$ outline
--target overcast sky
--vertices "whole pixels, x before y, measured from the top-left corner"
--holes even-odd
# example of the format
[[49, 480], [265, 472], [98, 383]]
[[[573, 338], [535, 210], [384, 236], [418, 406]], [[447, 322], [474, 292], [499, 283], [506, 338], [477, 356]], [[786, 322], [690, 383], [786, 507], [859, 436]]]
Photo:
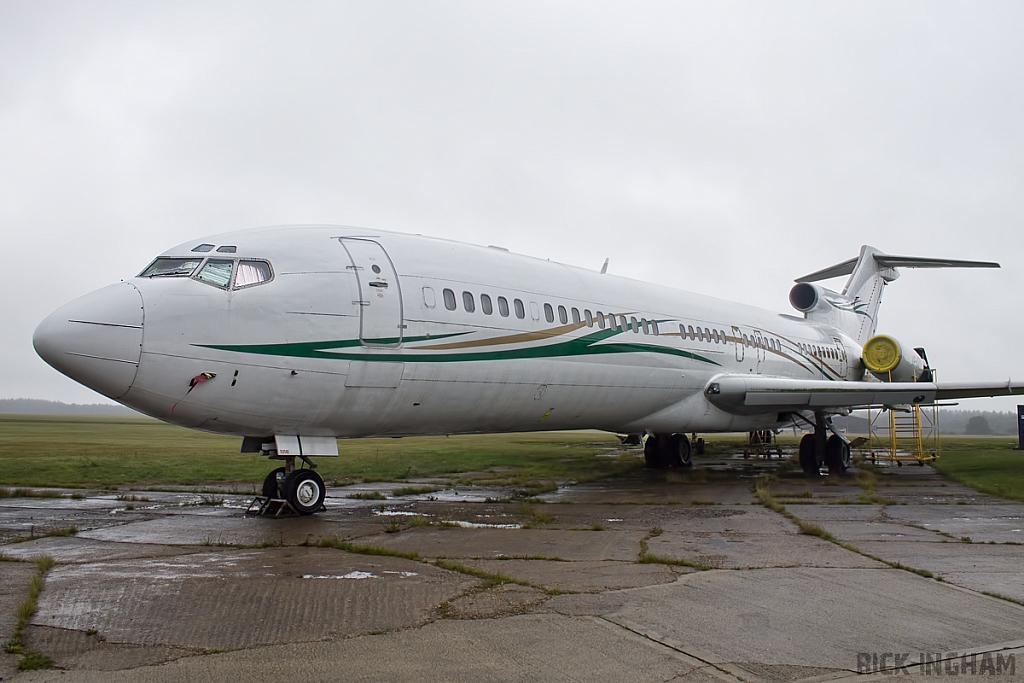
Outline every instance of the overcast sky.
[[[47, 367], [32, 351], [31, 332], [47, 314], [70, 299], [138, 272], [154, 255], [179, 242], [222, 231], [269, 224], [325, 222], [421, 233], [463, 240], [596, 269], [609, 255], [614, 273], [792, 312], [786, 299], [794, 278], [856, 255], [864, 242], [893, 254], [998, 260], [1002, 270], [907, 270], [887, 291], [878, 328], [913, 346], [925, 346], [941, 380], [1024, 379], [1020, 295], [1024, 290], [1024, 2], [997, 2], [582, 2], [54, 2], [0, 0], [0, 243], [5, 265], [0, 332], [0, 396], [90, 402], [105, 400]], [[1017, 400], [963, 402], [966, 409], [1011, 409]]]

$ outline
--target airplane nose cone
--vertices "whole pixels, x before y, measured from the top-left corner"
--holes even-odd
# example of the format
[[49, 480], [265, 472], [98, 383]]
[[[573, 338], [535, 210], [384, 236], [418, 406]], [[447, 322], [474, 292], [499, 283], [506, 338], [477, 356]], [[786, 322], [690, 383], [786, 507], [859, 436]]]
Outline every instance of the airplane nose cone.
[[144, 318], [143, 299], [138, 289], [131, 284], [122, 282], [94, 291], [58, 309], [41, 322], [33, 336], [33, 345], [38, 355], [56, 370], [82, 384], [112, 399], [118, 399], [128, 391], [134, 381], [141, 357]]

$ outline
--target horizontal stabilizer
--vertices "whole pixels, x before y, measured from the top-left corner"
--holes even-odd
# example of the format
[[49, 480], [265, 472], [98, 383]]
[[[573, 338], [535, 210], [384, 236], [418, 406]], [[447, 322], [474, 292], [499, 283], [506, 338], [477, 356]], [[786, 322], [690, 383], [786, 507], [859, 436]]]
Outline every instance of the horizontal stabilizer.
[[1024, 394], [1024, 383], [1008, 381], [997, 383], [954, 383], [803, 380], [739, 375], [721, 375], [712, 379], [705, 388], [705, 396], [712, 403], [724, 411], [739, 415], [806, 410], [850, 409], [878, 405], [930, 404], [940, 400]]
[[874, 258], [880, 265], [888, 267], [923, 268], [1000, 268], [1000, 263], [990, 262], [961, 260], [898, 256], [882, 254], [874, 254]]
[[[900, 256], [874, 253], [873, 258], [880, 266], [892, 268], [902, 267], [907, 268], [999, 268], [1000, 264], [992, 262]], [[819, 281], [852, 274], [858, 262], [859, 258], [853, 258], [794, 280], [798, 283], [806, 283]]]

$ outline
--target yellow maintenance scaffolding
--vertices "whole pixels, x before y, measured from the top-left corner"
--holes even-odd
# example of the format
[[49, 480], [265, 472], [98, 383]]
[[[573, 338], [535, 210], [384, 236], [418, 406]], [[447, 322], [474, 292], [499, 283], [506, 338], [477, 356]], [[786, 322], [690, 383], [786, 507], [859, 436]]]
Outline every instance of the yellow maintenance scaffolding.
[[905, 461], [913, 461], [920, 465], [939, 458], [939, 425], [937, 405], [920, 406], [915, 404], [902, 409], [893, 409], [882, 406], [869, 406], [868, 411], [868, 439], [869, 457], [872, 462], [894, 462], [901, 467]]

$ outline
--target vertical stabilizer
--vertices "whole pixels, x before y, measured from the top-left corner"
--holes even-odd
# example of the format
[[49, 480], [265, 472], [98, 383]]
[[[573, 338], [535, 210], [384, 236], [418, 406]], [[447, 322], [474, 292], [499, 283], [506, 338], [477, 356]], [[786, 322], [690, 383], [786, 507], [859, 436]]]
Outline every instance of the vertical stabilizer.
[[[898, 267], [919, 268], [979, 267], [984, 268], [999, 268], [999, 263], [887, 255], [866, 244], [861, 248], [859, 256], [797, 279], [797, 285], [791, 290], [790, 299], [793, 306], [805, 314], [805, 318], [835, 327], [862, 345], [876, 333], [877, 316], [885, 286], [899, 277]], [[841, 294], [811, 283], [844, 275], [850, 276]]]

